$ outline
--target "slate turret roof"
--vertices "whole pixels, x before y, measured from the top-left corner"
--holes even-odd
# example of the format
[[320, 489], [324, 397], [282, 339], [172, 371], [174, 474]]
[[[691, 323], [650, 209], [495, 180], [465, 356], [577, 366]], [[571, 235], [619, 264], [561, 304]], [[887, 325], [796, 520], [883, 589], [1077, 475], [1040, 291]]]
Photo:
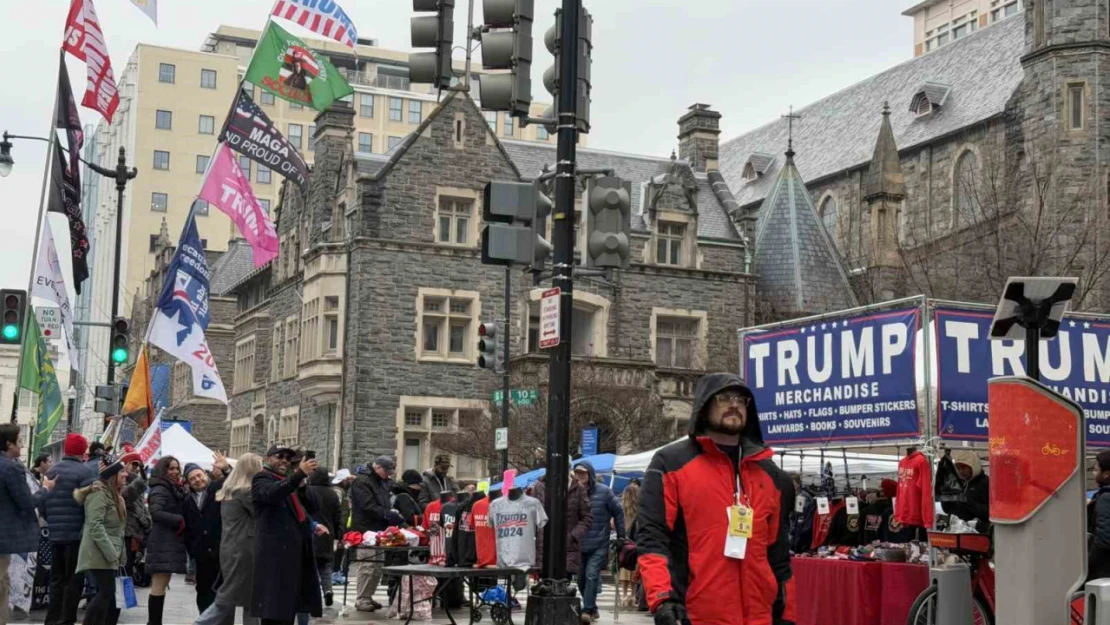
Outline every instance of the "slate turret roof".
[[793, 153], [788, 150], [786, 159], [760, 209], [756, 230], [753, 272], [758, 275], [757, 289], [761, 300], [769, 304], [777, 318], [822, 313], [854, 307], [857, 303], [841, 258], [819, 217], [811, 197], [794, 163]]

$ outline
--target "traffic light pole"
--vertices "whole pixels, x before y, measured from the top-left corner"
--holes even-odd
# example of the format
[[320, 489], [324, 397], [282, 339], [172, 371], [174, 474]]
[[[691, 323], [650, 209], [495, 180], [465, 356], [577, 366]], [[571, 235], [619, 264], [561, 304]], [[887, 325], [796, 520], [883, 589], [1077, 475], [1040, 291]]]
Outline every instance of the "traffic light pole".
[[[123, 219], [123, 207], [124, 193], [127, 183], [137, 175], [137, 169], [128, 170], [126, 166], [126, 159], [125, 148], [120, 146], [116, 169], [111, 170], [88, 164], [92, 169], [102, 176], [114, 178], [116, 182], [117, 198], [113, 280], [111, 310], [111, 323], [115, 321], [119, 314], [121, 259]], [[107, 377], [107, 384], [113, 384], [115, 380], [115, 370], [116, 366], [113, 358], [109, 353]]]
[[[510, 393], [510, 344], [511, 288], [511, 265], [505, 266], [504, 319], [503, 327], [504, 329], [502, 387], [501, 420], [501, 427], [509, 429]], [[502, 472], [509, 470], [508, 451], [507, 447], [501, 451], [500, 458]]]

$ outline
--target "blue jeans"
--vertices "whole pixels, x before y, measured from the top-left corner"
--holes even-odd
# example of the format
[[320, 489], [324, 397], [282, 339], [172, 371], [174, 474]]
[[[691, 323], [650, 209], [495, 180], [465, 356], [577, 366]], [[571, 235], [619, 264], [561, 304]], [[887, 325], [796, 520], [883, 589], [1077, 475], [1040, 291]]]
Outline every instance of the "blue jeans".
[[583, 552], [580, 570], [580, 590], [583, 600], [583, 610], [588, 612], [597, 610], [597, 597], [601, 590], [601, 572], [607, 561], [608, 547], [589, 552]]

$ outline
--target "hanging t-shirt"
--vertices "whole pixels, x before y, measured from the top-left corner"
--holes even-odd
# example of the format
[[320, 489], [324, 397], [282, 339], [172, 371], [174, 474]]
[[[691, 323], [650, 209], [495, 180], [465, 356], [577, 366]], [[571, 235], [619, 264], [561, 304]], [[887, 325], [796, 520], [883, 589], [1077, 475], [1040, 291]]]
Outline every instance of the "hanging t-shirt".
[[497, 563], [499, 567], [530, 569], [536, 565], [536, 542], [538, 531], [546, 525], [548, 519], [541, 503], [537, 499], [523, 495], [515, 501], [509, 497], [501, 497], [490, 504], [489, 514], [492, 520], [496, 534]]
[[846, 546], [856, 546], [860, 544], [860, 514], [848, 514], [846, 505], [832, 515], [832, 520], [830, 529], [828, 543], [831, 545]]
[[861, 544], [869, 544], [874, 541], [879, 540], [886, 541], [888, 532], [885, 524], [892, 508], [891, 499], [881, 498], [861, 510], [861, 519], [862, 523], [861, 534]]
[[[424, 514], [425, 526], [430, 530], [429, 545], [430, 553], [429, 560], [429, 564], [442, 566], [446, 563], [445, 542], [444, 533], [442, 527], [442, 517], [441, 512], [443, 504], [438, 499], [429, 503], [424, 510]], [[437, 528], [433, 530], [430, 528]]]
[[845, 502], [842, 500], [829, 504], [829, 513], [824, 515], [817, 513], [814, 518], [813, 529], [813, 537], [810, 549], [816, 549], [826, 544], [828, 540], [832, 524], [832, 520], [837, 513], [845, 507]]
[[459, 505], [457, 501], [451, 501], [444, 504], [441, 510], [441, 525], [443, 530], [445, 545], [446, 566], [451, 567], [457, 566], [457, 546], [455, 538], [455, 533], [457, 529], [458, 513]]
[[496, 566], [497, 562], [496, 539], [496, 533], [489, 519], [490, 498], [483, 498], [473, 504], [471, 511], [471, 517], [475, 532], [476, 552], [477, 557], [476, 566], [481, 567]]
[[895, 503], [894, 515], [898, 523], [905, 526], [932, 528], [934, 520], [934, 507], [931, 465], [929, 459], [919, 451], [915, 451], [899, 461], [897, 497]]
[[472, 511], [476, 501], [472, 498], [458, 507], [458, 521], [455, 534], [456, 552], [456, 566], [465, 567], [474, 567], [477, 561], [476, 540]]

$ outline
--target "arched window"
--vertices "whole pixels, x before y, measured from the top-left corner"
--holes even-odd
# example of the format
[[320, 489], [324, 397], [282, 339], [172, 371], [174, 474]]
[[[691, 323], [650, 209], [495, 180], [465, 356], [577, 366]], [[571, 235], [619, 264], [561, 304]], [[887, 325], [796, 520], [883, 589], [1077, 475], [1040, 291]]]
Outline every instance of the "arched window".
[[974, 152], [966, 150], [958, 157], [953, 176], [953, 208], [952, 223], [953, 227], [968, 225], [976, 221], [976, 216], [978, 212], [978, 205], [977, 201], [978, 193], [977, 185], [978, 159]]
[[830, 237], [835, 240], [837, 233], [838, 206], [833, 196], [830, 195], [825, 197], [820, 206], [819, 213], [823, 224]]

